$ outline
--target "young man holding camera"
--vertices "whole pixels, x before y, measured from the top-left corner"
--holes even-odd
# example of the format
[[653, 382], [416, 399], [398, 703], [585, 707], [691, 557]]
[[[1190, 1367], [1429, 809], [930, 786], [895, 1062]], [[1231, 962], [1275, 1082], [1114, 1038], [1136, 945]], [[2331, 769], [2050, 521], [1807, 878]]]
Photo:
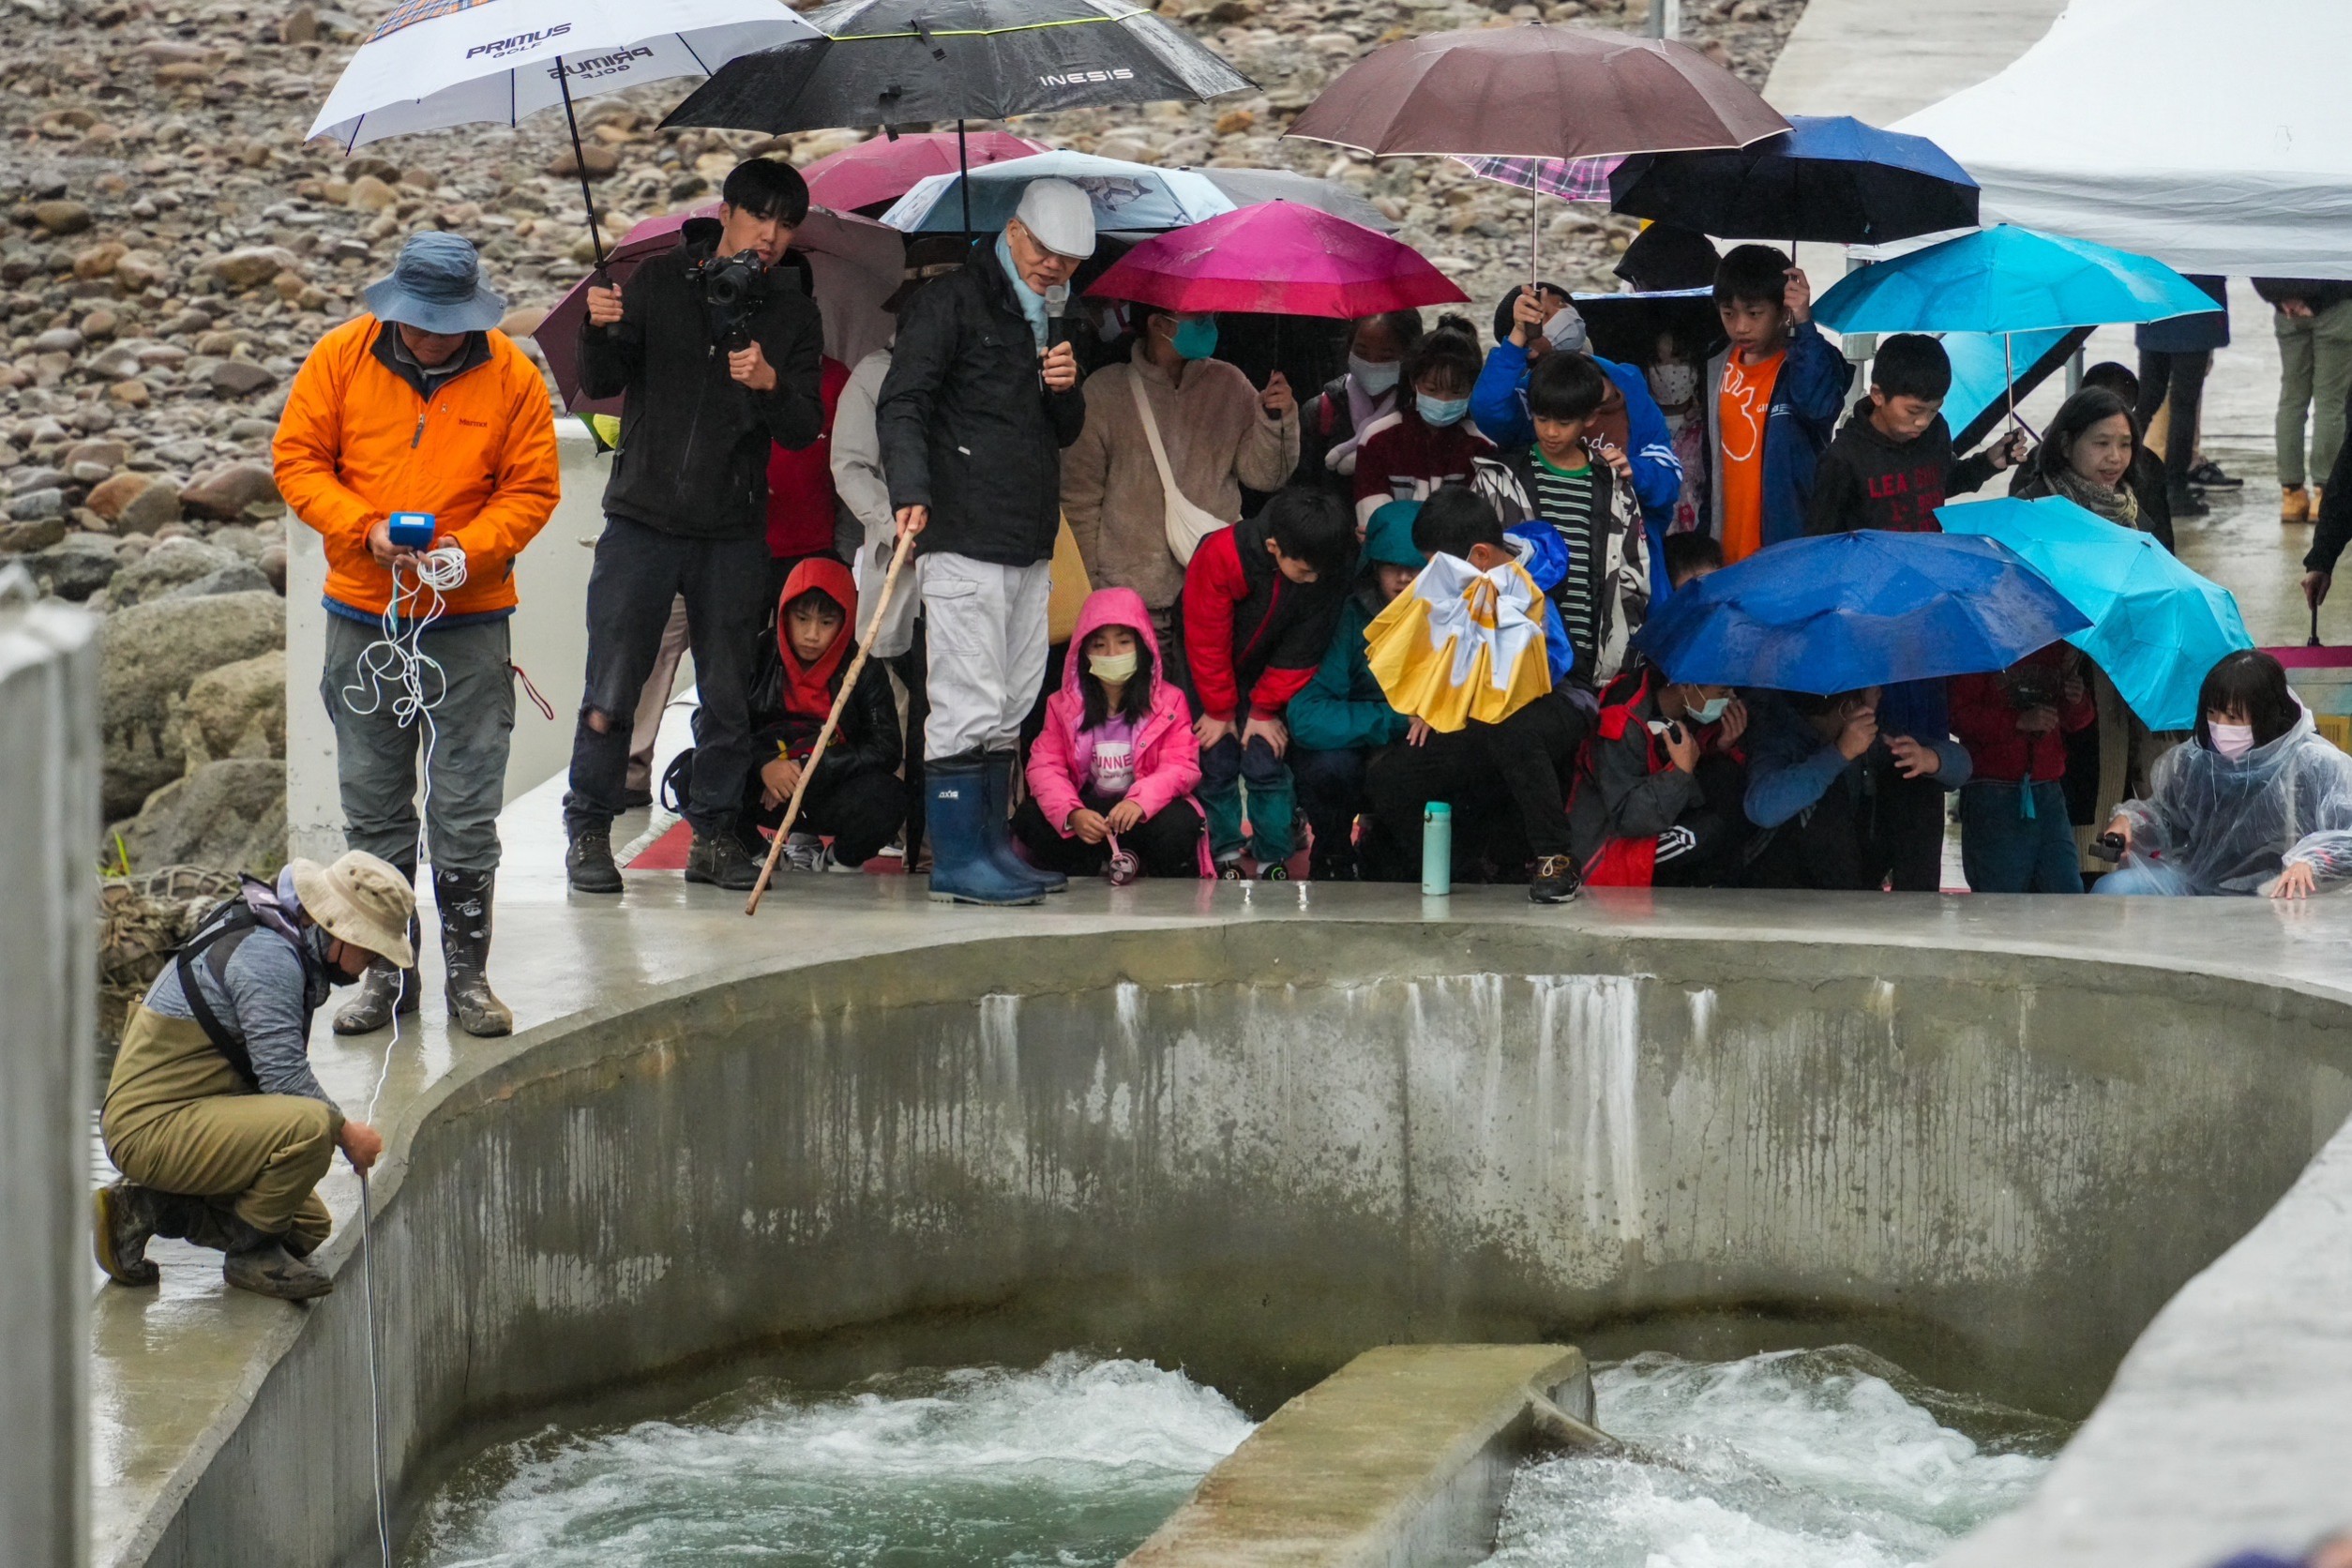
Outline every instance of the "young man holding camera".
[[569, 884], [578, 892], [620, 893], [623, 884], [611, 847], [611, 820], [621, 812], [634, 708], [656, 658], [673, 596], [685, 598], [700, 700], [688, 817], [694, 837], [686, 880], [748, 891], [759, 869], [732, 828], [752, 759], [746, 694], [770, 579], [765, 532], [765, 475], [771, 444], [798, 450], [820, 435], [821, 314], [792, 276], [773, 272], [809, 207], [807, 183], [788, 163], [754, 158], [732, 170], [724, 184], [717, 238], [691, 233], [685, 247], [644, 260], [622, 288], [591, 288], [580, 359], [587, 397], [624, 397], [622, 433], [605, 496], [606, 520], [588, 586], [588, 663], [565, 806]]

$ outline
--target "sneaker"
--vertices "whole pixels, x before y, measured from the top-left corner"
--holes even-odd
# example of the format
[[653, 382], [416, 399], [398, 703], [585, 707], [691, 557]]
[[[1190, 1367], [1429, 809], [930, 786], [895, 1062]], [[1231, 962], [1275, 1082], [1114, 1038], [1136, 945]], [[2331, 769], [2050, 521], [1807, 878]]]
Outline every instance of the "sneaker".
[[2233, 490], [2242, 488], [2244, 481], [2240, 478], [2229, 475], [2212, 460], [2209, 459], [2188, 471], [2187, 477], [2191, 484], [2209, 490], [2219, 489]]
[[816, 868], [825, 873], [853, 875], [864, 874], [864, 864], [852, 865], [844, 863], [837, 857], [832, 846], [828, 844], [822, 848], [820, 863]]
[[756, 886], [762, 867], [750, 856], [731, 829], [711, 833], [695, 832], [684, 875], [686, 882], [714, 885], [728, 891], [748, 892]]
[[624, 888], [621, 873], [612, 854], [609, 825], [584, 826], [571, 834], [564, 865], [569, 884], [574, 891], [596, 894], [619, 894]]
[[2301, 485], [2283, 487], [2280, 519], [2282, 523], [2294, 524], [2307, 523], [2314, 520], [2314, 511], [2309, 491]]
[[1239, 858], [1229, 860], [1221, 860], [1216, 863], [1217, 879], [1226, 882], [1242, 882], [1248, 879]]
[[2168, 508], [2173, 518], [2201, 518], [2210, 515], [2210, 506], [2194, 490], [2183, 489], [2173, 492], [2168, 497]]
[[1533, 874], [1529, 882], [1529, 898], [1533, 903], [1554, 905], [1573, 900], [1581, 889], [1572, 856], [1563, 854], [1539, 856], [1534, 864]]
[[1259, 869], [1258, 880], [1265, 882], [1286, 882], [1291, 879], [1287, 864], [1278, 861], [1263, 865]]
[[788, 836], [781, 856], [784, 863], [793, 869], [804, 871], [822, 870], [826, 850], [819, 835], [796, 831]]

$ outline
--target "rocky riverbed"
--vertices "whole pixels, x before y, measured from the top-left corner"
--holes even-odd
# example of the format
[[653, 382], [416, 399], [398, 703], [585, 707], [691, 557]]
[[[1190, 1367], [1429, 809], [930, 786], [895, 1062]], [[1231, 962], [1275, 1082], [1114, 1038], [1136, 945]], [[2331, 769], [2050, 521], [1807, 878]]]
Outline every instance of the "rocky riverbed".
[[[21, 563], [43, 591], [105, 611], [106, 857], [119, 874], [187, 863], [266, 872], [283, 856], [285, 513], [269, 473], [268, 446], [289, 382], [311, 342], [348, 314], [411, 231], [438, 226], [475, 239], [521, 333], [581, 272], [589, 254], [572, 155], [556, 118], [398, 139], [345, 153], [299, 139], [375, 11], [233, 0], [0, 0], [0, 565]], [[1646, 0], [1572, 0], [1494, 8], [1459, 0], [1165, 0], [1163, 7], [1260, 84], [1259, 92], [1217, 102], [1039, 116], [1018, 128], [1069, 146], [1144, 162], [1294, 168], [1354, 184], [1402, 224], [1402, 234], [1484, 303], [1525, 275], [1529, 199], [1438, 158], [1369, 160], [1279, 137], [1291, 117], [1346, 66], [1378, 44], [1424, 32], [1537, 20], [1639, 31]], [[806, 161], [858, 139], [852, 130], [780, 138], [655, 127], [684, 83], [585, 104], [588, 166], [609, 232], [709, 196], [732, 163], [755, 149]], [[1760, 85], [1803, 0], [1684, 0], [1683, 35]], [[1572, 284], [1601, 286], [1633, 226], [1591, 207], [1542, 204], [1544, 273]]]

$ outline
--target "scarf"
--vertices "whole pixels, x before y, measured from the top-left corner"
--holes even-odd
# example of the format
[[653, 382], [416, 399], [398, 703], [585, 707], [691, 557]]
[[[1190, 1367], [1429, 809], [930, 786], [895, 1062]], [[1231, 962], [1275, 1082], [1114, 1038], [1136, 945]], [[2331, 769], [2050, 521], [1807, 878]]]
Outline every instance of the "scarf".
[[[801, 561], [787, 578], [777, 600], [776, 641], [784, 676], [781, 695], [784, 713], [790, 717], [822, 721], [830, 714], [835, 695], [834, 681], [853, 643], [857, 594], [848, 567], [831, 557], [816, 556]], [[844, 621], [839, 632], [813, 665], [802, 666], [792, 646], [786, 605], [811, 590], [824, 594], [842, 608]]]
[[1403, 383], [1378, 396], [1366, 392], [1352, 374], [1344, 377], [1350, 416], [1350, 433], [1343, 440], [1333, 445], [1325, 454], [1325, 466], [1337, 475], [1352, 477], [1361, 445], [1379, 430], [1395, 423]]
[[2055, 463], [2047, 477], [2054, 493], [2071, 501], [2108, 521], [2134, 529], [2140, 528], [2139, 507], [2136, 499], [2127, 488], [2110, 488], [2083, 477], [2067, 465]]
[[995, 256], [1012, 289], [1016, 300], [1028, 322], [1038, 349], [1043, 350], [1048, 346], [1048, 305], [1044, 295], [1029, 286], [1020, 275], [1013, 256], [1006, 233], [1001, 231], [995, 242]]

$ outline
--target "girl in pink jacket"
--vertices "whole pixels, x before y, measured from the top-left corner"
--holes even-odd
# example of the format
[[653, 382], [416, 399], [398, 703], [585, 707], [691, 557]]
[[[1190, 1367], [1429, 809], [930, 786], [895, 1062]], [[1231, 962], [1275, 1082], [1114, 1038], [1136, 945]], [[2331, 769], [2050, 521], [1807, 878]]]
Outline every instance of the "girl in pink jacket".
[[1029, 794], [1014, 817], [1013, 831], [1025, 856], [1035, 865], [1075, 876], [1098, 875], [1111, 860], [1112, 839], [1152, 877], [1194, 878], [1205, 875], [1202, 816], [1190, 792], [1201, 775], [1189, 709], [1183, 693], [1161, 677], [1158, 645], [1142, 597], [1130, 588], [1093, 591], [1081, 608], [1065, 663], [1062, 689], [1048, 700], [1042, 731], [1032, 748], [1026, 771]]

